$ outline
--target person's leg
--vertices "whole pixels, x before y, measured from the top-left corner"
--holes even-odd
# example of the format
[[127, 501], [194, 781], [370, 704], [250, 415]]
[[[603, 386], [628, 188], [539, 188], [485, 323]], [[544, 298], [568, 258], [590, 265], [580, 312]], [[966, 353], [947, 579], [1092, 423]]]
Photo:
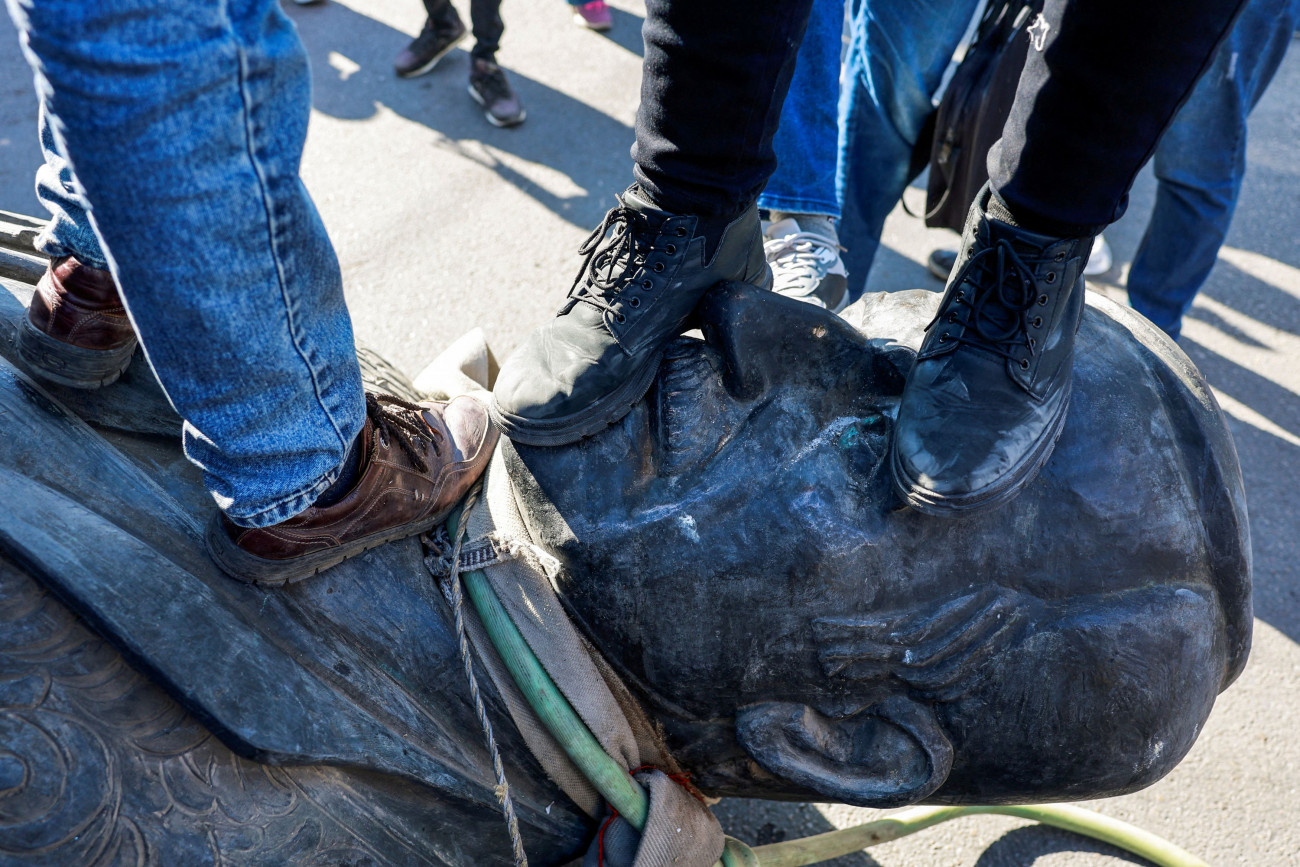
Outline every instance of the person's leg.
[[422, 0], [428, 17], [418, 36], [402, 50], [394, 61], [395, 70], [399, 77], [408, 78], [419, 76], [431, 71], [452, 48], [467, 36], [467, 31], [455, 8], [449, 0]]
[[967, 514], [1006, 502], [1032, 481], [1050, 456], [1065, 419], [1071, 393], [1074, 339], [1084, 310], [1084, 269], [1095, 235], [1123, 212], [1131, 183], [1231, 25], [1240, 0], [1167, 0], [1136, 5], [1120, 0], [1047, 0], [1044, 12], [1027, 29], [1031, 48], [1002, 137], [988, 155], [990, 180], [971, 207], [955, 268], [903, 393], [890, 457], [896, 489], [913, 508], [941, 517]]
[[777, 165], [758, 200], [758, 206], [763, 210], [839, 218], [840, 208], [836, 187], [836, 154], [838, 131], [836, 108], [839, 98], [840, 64], [845, 5], [843, 0], [813, 0], [808, 25], [798, 52], [796, 64], [773, 143]]
[[186, 4], [182, 15], [174, 2], [42, 2], [25, 5], [11, 0], [10, 7], [33, 61], [56, 141], [93, 207], [90, 214], [147, 355], [184, 423], [185, 452], [204, 472], [205, 483], [227, 515], [247, 527], [274, 524], [304, 510], [334, 480], [365, 419], [364, 400], [337, 260], [298, 171], [311, 100], [306, 56], [292, 25], [275, 1]]
[[1062, 237], [1094, 235], [1123, 215], [1133, 179], [1153, 153], [1160, 138], [1209, 65], [1245, 0], [1192, 0], [1134, 3], [1129, 0], [1047, 0], [1043, 12], [1030, 31], [1034, 38], [1002, 138], [991, 150], [987, 161], [993, 191], [1026, 228]]
[[1128, 275], [1127, 288], [1131, 305], [1175, 339], [1179, 336], [1183, 316], [1212, 269], [1229, 228], [1246, 168], [1247, 116], [1268, 87], [1300, 23], [1300, 0], [1250, 0], [1219, 53], [1162, 139], [1153, 158], [1158, 184], [1154, 209]]
[[504, 31], [504, 23], [500, 13], [501, 0], [471, 0], [471, 27], [476, 43], [471, 52], [472, 57], [495, 61], [495, 56], [500, 48], [500, 41]]
[[594, 433], [621, 419], [649, 388], [667, 345], [686, 329], [698, 301], [711, 286], [730, 279], [770, 287], [755, 201], [775, 166], [772, 143], [811, 0], [754, 4], [738, 2], [691, 3], [651, 0], [647, 4], [642, 90], [633, 154], [637, 184], [618, 198], [618, 204], [580, 249], [586, 259], [569, 292], [569, 301], [507, 360], [494, 386], [493, 420], [511, 439], [532, 445], [561, 445]]
[[36, 194], [52, 217], [34, 243], [37, 249], [51, 258], [37, 286], [17, 335], [17, 350], [30, 372], [47, 382], [78, 389], [97, 389], [114, 383], [131, 363], [138, 342], [88, 215], [88, 206], [68, 163], [56, 148], [49, 111], [42, 104], [39, 117], [40, 137], [44, 160], [36, 175]]
[[812, 0], [787, 0], [759, 5], [734, 2], [690, 3], [649, 0], [644, 30], [645, 57], [633, 155], [637, 181], [658, 205], [671, 211], [727, 220], [741, 213], [754, 202], [777, 166], [773, 143]]
[[496, 62], [496, 55], [505, 26], [500, 14], [500, 0], [471, 0], [471, 21], [476, 43], [471, 52], [468, 94], [483, 108], [485, 118], [496, 127], [514, 127], [526, 120], [526, 112], [520, 99], [511, 86], [505, 72]]
[[774, 278], [773, 291], [838, 312], [847, 304], [847, 276], [840, 254], [840, 244], [835, 222], [840, 213], [835, 181], [838, 131], [836, 109], [838, 102], [845, 0], [814, 0], [773, 145], [778, 164], [758, 201], [759, 208], [768, 211], [764, 250]]
[[39, 132], [44, 162], [36, 172], [36, 192], [41, 203], [51, 215], [51, 219], [36, 241], [36, 248], [52, 259], [73, 256], [86, 266], [107, 271], [108, 265], [88, 216], [88, 207], [82, 194], [78, 190], [69, 165], [57, 150], [48, 112], [42, 106], [39, 116]]
[[849, 280], [849, 297], [858, 298], [864, 290], [886, 217], [893, 210], [908, 184], [912, 154], [945, 71], [978, 6], [978, 0], [949, 0], [935, 4], [898, 0], [852, 0], [850, 16], [851, 38], [839, 108], [838, 187], [843, 210], [839, 228]]

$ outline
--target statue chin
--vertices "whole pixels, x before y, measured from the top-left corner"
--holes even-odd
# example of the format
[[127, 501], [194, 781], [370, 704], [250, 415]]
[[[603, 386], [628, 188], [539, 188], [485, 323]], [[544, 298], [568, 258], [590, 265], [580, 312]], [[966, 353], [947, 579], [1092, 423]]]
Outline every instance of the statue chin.
[[[1008, 506], [951, 522], [926, 518], [900, 506], [884, 466], [899, 394], [938, 295], [916, 291], [868, 296], [839, 316], [738, 284], [722, 284], [699, 309], [702, 338], [683, 338], [672, 348], [651, 391], [620, 424], [572, 446], [542, 450], [503, 443], [499, 461], [532, 542], [560, 561], [557, 586], [568, 613], [661, 727], [674, 755], [708, 794], [891, 806], [910, 803], [1025, 802], [1119, 795], [1158, 780], [1189, 750], [1216, 697], [1242, 670], [1250, 639], [1249, 539], [1236, 452], [1206, 384], [1176, 347], [1132, 312], [1095, 298], [1083, 321], [1068, 425], [1041, 476]], [[213, 506], [175, 439], [176, 421], [141, 358], [114, 388], [85, 394], [42, 384], [25, 372], [8, 342], [23, 305], [0, 294], [0, 621], [0, 669], [0, 794], [18, 807], [0, 842], [4, 858], [80, 863], [105, 848], [159, 863], [198, 863], [216, 852], [251, 863], [421, 863], [482, 866], [512, 864], [447, 605], [426, 571], [417, 539], [389, 545], [273, 593], [230, 582], [203, 555], [199, 531]], [[545, 776], [489, 686], [486, 695], [532, 862], [561, 865], [584, 850], [596, 826]], [[372, 353], [361, 353], [367, 382], [415, 398], [415, 386]], [[489, 362], [445, 366], [460, 389]]]

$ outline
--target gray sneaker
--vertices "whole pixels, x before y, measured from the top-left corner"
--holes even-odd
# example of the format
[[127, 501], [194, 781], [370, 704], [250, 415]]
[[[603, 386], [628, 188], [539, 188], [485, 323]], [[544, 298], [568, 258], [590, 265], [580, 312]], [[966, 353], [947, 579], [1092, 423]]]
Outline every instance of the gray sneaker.
[[841, 258], [837, 234], [832, 219], [813, 215], [793, 215], [774, 214], [775, 218], [764, 231], [764, 254], [774, 276], [773, 292], [825, 308], [835, 313], [841, 312], [848, 302], [846, 269]]

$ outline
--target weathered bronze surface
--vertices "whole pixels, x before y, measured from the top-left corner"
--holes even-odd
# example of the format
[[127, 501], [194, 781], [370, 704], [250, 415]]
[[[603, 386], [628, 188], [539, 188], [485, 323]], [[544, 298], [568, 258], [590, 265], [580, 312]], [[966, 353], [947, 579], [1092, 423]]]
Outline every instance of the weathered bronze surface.
[[[1020, 498], [992, 514], [945, 523], [900, 509], [882, 469], [894, 405], [937, 296], [920, 291], [867, 297], [841, 319], [738, 284], [714, 290], [700, 311], [707, 342], [680, 340], [647, 398], [619, 425], [572, 448], [508, 450], [507, 465], [535, 539], [565, 563], [560, 591], [578, 623], [644, 700], [682, 762], [711, 793], [869, 803], [1055, 800], [1130, 792], [1169, 771], [1191, 745], [1216, 696], [1242, 669], [1249, 644], [1249, 540], [1236, 455], [1212, 396], [1185, 356], [1134, 315], [1108, 304], [1090, 308], [1083, 324], [1071, 417], [1050, 464]], [[8, 281], [0, 302], [0, 407], [0, 863], [509, 865], [486, 754], [459, 667], [447, 606], [424, 569], [416, 540], [390, 545], [288, 589], [265, 591], [226, 580], [202, 554], [200, 528], [212, 506], [178, 449], [175, 418], [139, 359], [117, 387], [89, 395], [40, 385], [13, 365], [10, 337], [28, 287]], [[559, 864], [582, 852], [594, 828], [541, 773], [490, 688], [486, 690], [533, 864]], [[410, 383], [369, 354], [367, 377], [400, 392]]]

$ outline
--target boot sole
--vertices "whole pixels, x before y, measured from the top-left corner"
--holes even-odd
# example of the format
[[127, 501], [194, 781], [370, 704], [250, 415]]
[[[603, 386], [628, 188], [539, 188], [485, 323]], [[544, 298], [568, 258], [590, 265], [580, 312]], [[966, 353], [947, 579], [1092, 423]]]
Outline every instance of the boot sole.
[[205, 538], [206, 547], [211, 558], [227, 575], [242, 582], [257, 586], [282, 586], [300, 581], [374, 548], [424, 532], [442, 523], [454, 508], [454, 505], [434, 515], [374, 533], [337, 547], [297, 557], [280, 560], [258, 557], [239, 548], [225, 531], [220, 513], [215, 513], [206, 528]]
[[447, 54], [467, 37], [469, 31], [465, 29], [455, 40], [450, 43], [442, 50], [421, 66], [408, 72], [397, 72], [398, 78], [408, 79], [420, 76], [432, 71], [436, 66]]
[[896, 449], [891, 447], [891, 472], [895, 489], [910, 507], [932, 517], [958, 517], [997, 507], [1010, 501], [1025, 487], [1034, 480], [1053, 452], [1056, 443], [1063, 430], [1070, 403], [1068, 394], [1050, 431], [1040, 440], [1035, 449], [1021, 464], [996, 482], [980, 490], [956, 497], [942, 494], [926, 488], [909, 476], [900, 463]]
[[663, 358], [666, 346], [646, 359], [633, 375], [612, 392], [583, 410], [558, 419], [536, 420], [511, 414], [501, 409], [494, 395], [489, 407], [489, 415], [493, 423], [503, 434], [514, 442], [534, 446], [559, 446], [573, 443], [600, 432], [625, 417], [650, 389]]
[[130, 364], [137, 344], [135, 338], [120, 348], [109, 350], [94, 350], [72, 345], [42, 332], [24, 316], [17, 343], [20, 356], [38, 376], [51, 382], [72, 388], [87, 390], [97, 389], [111, 384], [117, 380]]

